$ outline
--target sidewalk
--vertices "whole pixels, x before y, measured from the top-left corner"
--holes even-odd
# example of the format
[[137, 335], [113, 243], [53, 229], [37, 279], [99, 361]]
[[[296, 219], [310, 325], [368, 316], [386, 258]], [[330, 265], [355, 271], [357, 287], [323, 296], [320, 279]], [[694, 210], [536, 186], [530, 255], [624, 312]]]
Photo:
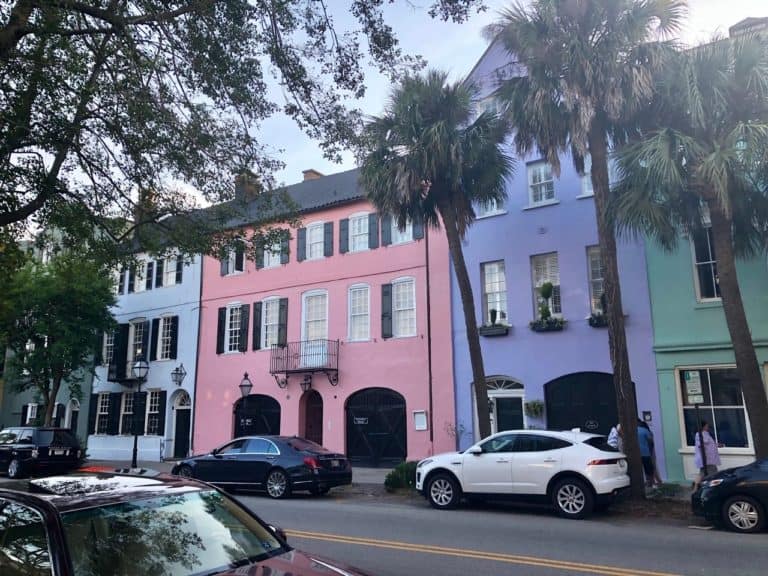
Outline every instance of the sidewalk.
[[[390, 471], [390, 469], [384, 468], [371, 468], [353, 467], [353, 484], [370, 485], [376, 485], [383, 486], [385, 477]], [[131, 467], [130, 461], [87, 460], [84, 466], [93, 466], [102, 467], [110, 469], [122, 469]], [[170, 473], [175, 463], [174, 461], [155, 462], [139, 461], [137, 466], [140, 468]]]

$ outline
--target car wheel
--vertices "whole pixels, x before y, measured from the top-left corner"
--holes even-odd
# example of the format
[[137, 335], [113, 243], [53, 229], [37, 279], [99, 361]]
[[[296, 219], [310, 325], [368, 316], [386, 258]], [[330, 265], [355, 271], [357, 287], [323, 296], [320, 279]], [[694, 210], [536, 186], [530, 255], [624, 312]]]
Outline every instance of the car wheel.
[[585, 518], [591, 514], [594, 508], [594, 498], [590, 489], [583, 480], [575, 478], [565, 478], [557, 482], [553, 490], [552, 495], [553, 504], [558, 512], [562, 517], [574, 519], [581, 519]]
[[271, 498], [278, 499], [284, 498], [290, 494], [290, 487], [288, 478], [283, 470], [277, 469], [271, 472], [267, 478], [266, 489], [267, 487], [267, 493]]
[[330, 487], [323, 487], [321, 488], [319, 487], [314, 486], [309, 489], [310, 493], [315, 496], [319, 496], [326, 495], [330, 491]]
[[193, 478], [193, 472], [191, 467], [186, 465], [184, 465], [179, 468], [178, 473], [177, 475], [181, 477], [188, 478]]
[[20, 478], [22, 474], [22, 467], [21, 462], [17, 459], [12, 459], [9, 464], [7, 471], [8, 477], [13, 479]]
[[459, 504], [461, 497], [461, 490], [454, 478], [447, 474], [437, 474], [429, 479], [427, 490], [428, 500], [433, 507], [439, 509], [450, 509], [454, 508]]
[[757, 501], [750, 497], [746, 496], [735, 496], [728, 499], [723, 506], [722, 515], [724, 524], [731, 530], [744, 533], [752, 533], [761, 531], [764, 527], [766, 522], [766, 517], [762, 507]]

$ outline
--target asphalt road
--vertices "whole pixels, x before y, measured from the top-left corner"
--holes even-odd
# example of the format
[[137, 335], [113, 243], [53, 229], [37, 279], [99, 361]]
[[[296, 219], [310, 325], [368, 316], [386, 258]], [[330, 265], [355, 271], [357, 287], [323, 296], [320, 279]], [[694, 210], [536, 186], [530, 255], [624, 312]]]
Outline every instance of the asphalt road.
[[695, 575], [742, 576], [768, 574], [768, 534], [742, 535], [715, 530], [690, 529], [687, 522], [651, 520], [608, 514], [586, 521], [563, 520], [546, 511], [494, 505], [450, 511], [435, 511], [424, 502], [360, 496], [336, 498], [332, 494], [321, 498], [297, 497], [284, 501], [274, 501], [260, 496], [241, 496], [242, 500], [266, 521], [285, 529], [290, 543], [298, 548], [351, 564], [378, 576], [432, 575], [449, 576], [486, 576], [499, 575], [562, 576], [568, 574], [596, 574], [610, 576], [650, 576]]

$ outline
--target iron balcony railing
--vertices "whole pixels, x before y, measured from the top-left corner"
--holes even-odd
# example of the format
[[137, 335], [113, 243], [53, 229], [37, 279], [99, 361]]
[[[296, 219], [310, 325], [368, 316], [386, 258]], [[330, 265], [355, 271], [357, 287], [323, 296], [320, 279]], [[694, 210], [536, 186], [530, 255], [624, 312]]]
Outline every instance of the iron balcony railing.
[[310, 340], [288, 343], [284, 346], [273, 345], [271, 349], [270, 368], [270, 374], [283, 374], [317, 372], [338, 372], [338, 362], [339, 340]]

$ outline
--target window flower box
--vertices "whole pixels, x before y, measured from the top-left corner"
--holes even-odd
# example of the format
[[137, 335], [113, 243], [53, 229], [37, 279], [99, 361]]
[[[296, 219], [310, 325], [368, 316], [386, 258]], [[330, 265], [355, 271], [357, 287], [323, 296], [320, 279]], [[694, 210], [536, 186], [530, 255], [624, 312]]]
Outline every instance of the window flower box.
[[504, 324], [495, 324], [491, 325], [487, 325], [481, 326], [478, 329], [479, 335], [489, 337], [504, 336], [509, 333], [509, 326]]
[[539, 332], [545, 332], [562, 331], [565, 327], [567, 321], [561, 318], [550, 317], [545, 319], [541, 318], [530, 322], [529, 326], [532, 331]]
[[596, 328], [603, 328], [608, 326], [607, 317], [605, 314], [599, 313], [593, 313], [587, 318], [589, 326]]

